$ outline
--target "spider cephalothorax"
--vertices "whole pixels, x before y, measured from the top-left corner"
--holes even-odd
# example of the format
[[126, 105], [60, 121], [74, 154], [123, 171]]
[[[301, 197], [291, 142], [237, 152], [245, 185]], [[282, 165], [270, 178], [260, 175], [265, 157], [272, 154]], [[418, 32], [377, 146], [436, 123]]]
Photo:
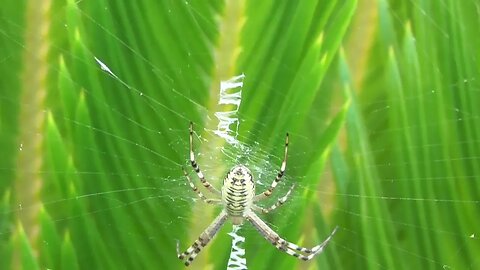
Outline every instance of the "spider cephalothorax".
[[179, 245], [177, 241], [177, 257], [184, 262], [188, 267], [198, 254], [210, 241], [224, 224], [229, 217], [234, 225], [241, 225], [246, 218], [259, 232], [262, 236], [270, 242], [278, 249], [290, 255], [306, 261], [311, 259], [323, 251], [323, 249], [331, 239], [336, 231], [336, 227], [332, 232], [322, 243], [310, 249], [296, 245], [283, 239], [264, 222], [258, 216], [255, 212], [267, 213], [275, 209], [286, 201], [294, 186], [294, 184], [284, 196], [278, 199], [276, 203], [266, 209], [254, 203], [270, 196], [283, 176], [286, 168], [287, 155], [289, 139], [287, 132], [285, 144], [284, 158], [279, 171], [276, 177], [268, 189], [257, 195], [255, 193], [255, 183], [252, 175], [249, 169], [243, 165], [236, 165], [228, 172], [224, 180], [221, 192], [211, 185], [205, 178], [196, 162], [193, 147], [193, 124], [190, 122], [190, 161], [192, 166], [204, 187], [219, 198], [207, 198], [193, 183], [184, 169], [184, 174], [192, 190], [205, 202], [209, 204], [223, 204], [224, 208], [222, 211], [210, 225], [190, 247], [184, 252], [180, 254]]

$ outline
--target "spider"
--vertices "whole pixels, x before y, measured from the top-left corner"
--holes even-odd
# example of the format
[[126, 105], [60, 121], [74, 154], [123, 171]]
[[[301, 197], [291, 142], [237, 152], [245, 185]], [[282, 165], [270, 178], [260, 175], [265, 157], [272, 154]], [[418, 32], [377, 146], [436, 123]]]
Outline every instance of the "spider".
[[290, 255], [305, 261], [310, 260], [322, 252], [324, 248], [332, 238], [337, 229], [337, 226], [322, 243], [311, 248], [307, 248], [296, 245], [282, 238], [261, 219], [255, 212], [268, 213], [285, 203], [294, 187], [294, 184], [284, 196], [278, 199], [276, 203], [266, 209], [254, 203], [269, 197], [284, 175], [286, 168], [287, 154], [289, 141], [289, 137], [287, 132], [285, 144], [284, 158], [279, 171], [276, 177], [269, 188], [259, 194], [255, 194], [255, 183], [252, 175], [249, 169], [243, 165], [236, 165], [228, 172], [224, 180], [221, 191], [212, 186], [205, 178], [196, 161], [193, 146], [193, 123], [190, 122], [189, 134], [190, 148], [190, 163], [204, 187], [210, 192], [220, 198], [208, 198], [194, 185], [184, 167], [182, 167], [186, 179], [192, 190], [207, 204], [221, 204], [224, 208], [211, 224], [201, 234], [195, 242], [182, 253], [180, 253], [178, 240], [176, 249], [178, 258], [183, 261], [186, 266], [190, 265], [196, 257], [210, 241], [229, 218], [234, 225], [241, 225], [245, 219], [251, 223], [261, 235], [278, 249]]

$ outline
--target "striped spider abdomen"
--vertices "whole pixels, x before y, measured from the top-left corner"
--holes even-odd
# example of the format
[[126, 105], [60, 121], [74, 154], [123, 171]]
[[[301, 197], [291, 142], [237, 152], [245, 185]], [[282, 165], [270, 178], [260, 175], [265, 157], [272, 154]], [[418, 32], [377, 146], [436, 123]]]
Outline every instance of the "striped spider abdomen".
[[222, 194], [222, 201], [228, 214], [231, 218], [233, 225], [242, 225], [244, 216], [250, 211], [253, 202], [253, 198], [255, 195], [255, 184], [251, 173], [249, 169], [243, 165], [237, 165], [228, 172], [224, 180], [221, 192]]

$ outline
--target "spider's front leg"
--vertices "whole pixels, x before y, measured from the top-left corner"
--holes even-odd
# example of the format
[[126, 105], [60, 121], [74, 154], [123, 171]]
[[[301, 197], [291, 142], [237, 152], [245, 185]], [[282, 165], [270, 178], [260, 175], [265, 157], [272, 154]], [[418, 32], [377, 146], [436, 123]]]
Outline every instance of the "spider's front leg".
[[204, 187], [208, 189], [211, 192], [215, 194], [220, 195], [221, 193], [213, 186], [206, 180], [203, 174], [200, 169], [200, 168], [195, 159], [195, 156], [193, 148], [193, 122], [190, 122], [189, 132], [190, 152], [190, 162], [192, 167], [196, 173]]
[[177, 253], [177, 257], [184, 262], [185, 266], [189, 266], [195, 258], [210, 241], [216, 234], [223, 225], [227, 219], [228, 215], [226, 211], [222, 211], [216, 218], [199, 237], [185, 252], [181, 253], [180, 252], [179, 248], [179, 244], [178, 240], [176, 249]]
[[263, 192], [259, 194], [254, 197], [254, 201], [258, 201], [266, 198], [270, 196], [276, 187], [277, 185], [281, 180], [284, 175], [286, 168], [287, 157], [289, 140], [289, 135], [287, 132], [286, 137], [285, 144], [284, 157], [280, 170], [269, 188]]

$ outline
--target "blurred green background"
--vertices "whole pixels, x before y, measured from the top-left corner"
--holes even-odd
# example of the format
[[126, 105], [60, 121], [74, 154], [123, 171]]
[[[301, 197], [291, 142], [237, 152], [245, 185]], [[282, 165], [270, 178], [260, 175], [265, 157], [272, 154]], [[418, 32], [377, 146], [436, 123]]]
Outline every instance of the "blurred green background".
[[[282, 160], [285, 133], [290, 132], [290, 148], [286, 176], [275, 195], [283, 195], [293, 182], [297, 185], [291, 198], [280, 210], [261, 217], [287, 240], [310, 247], [324, 240], [336, 225], [339, 229], [325, 251], [309, 263], [300, 261], [277, 250], [246, 223], [241, 230], [249, 269], [480, 269], [480, 78], [480, 1], [433, 0], [413, 1], [378, 0], [270, 1], [216, 1], [144, 0], [140, 1], [72, 0], [12, 1], [2, 1], [0, 17], [0, 269], [184, 269], [184, 265], [176, 257], [175, 246], [178, 239], [182, 250], [188, 247], [220, 210], [200, 202], [187, 186], [180, 167], [188, 165], [188, 122], [195, 122], [195, 143], [200, 166], [209, 180], [218, 187], [229, 167], [242, 162], [251, 168], [258, 181], [258, 189], [267, 187], [274, 178]], [[241, 104], [237, 114], [242, 151], [213, 134], [219, 122], [215, 114], [233, 109], [219, 103], [219, 82], [245, 73]], [[229, 222], [189, 267], [193, 269], [225, 269], [230, 251]], [[199, 182], [188, 166], [193, 181]]]

